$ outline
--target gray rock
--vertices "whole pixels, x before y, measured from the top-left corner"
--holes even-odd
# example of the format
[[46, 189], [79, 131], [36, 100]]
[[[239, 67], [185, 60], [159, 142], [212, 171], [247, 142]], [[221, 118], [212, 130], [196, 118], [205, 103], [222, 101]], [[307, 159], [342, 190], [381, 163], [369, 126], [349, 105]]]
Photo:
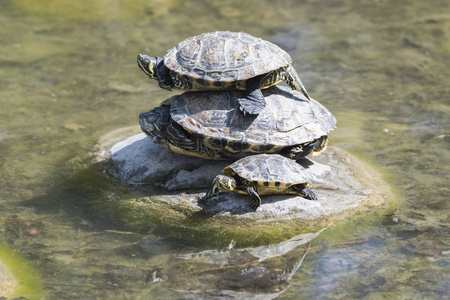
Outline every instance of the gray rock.
[[113, 145], [110, 149], [111, 156], [110, 161], [111, 166], [107, 172], [114, 177], [131, 184], [135, 184], [150, 183], [157, 186], [162, 186], [169, 190], [208, 187], [217, 172], [230, 163], [230, 161], [216, 161], [193, 157], [174, 153], [160, 145], [151, 142], [144, 133], [141, 133], [130, 137]]
[[[153, 143], [143, 134], [137, 134], [108, 147], [100, 153], [109, 154], [107, 173], [116, 178], [131, 184], [149, 184], [165, 187], [168, 191], [173, 190], [178, 190], [179, 194], [169, 193], [158, 196], [168, 203], [179, 205], [182, 203], [197, 211], [201, 209], [214, 214], [229, 214], [239, 217], [264, 219], [265, 222], [284, 219], [298, 219], [315, 220], [325, 217], [332, 216], [367, 205], [378, 205], [384, 202], [385, 198], [391, 197], [388, 185], [382, 181], [380, 175], [367, 164], [338, 148], [330, 147], [314, 160], [304, 160], [303, 164], [313, 176], [312, 188], [318, 197], [319, 201], [312, 201], [301, 197], [290, 195], [279, 195], [263, 196], [261, 206], [255, 213], [251, 208], [248, 196], [231, 193], [221, 193], [209, 201], [207, 205], [199, 206], [197, 202], [198, 198], [204, 195], [214, 178], [230, 161], [216, 161], [177, 154], [159, 145]], [[199, 193], [184, 194], [185, 189], [198, 189]]]

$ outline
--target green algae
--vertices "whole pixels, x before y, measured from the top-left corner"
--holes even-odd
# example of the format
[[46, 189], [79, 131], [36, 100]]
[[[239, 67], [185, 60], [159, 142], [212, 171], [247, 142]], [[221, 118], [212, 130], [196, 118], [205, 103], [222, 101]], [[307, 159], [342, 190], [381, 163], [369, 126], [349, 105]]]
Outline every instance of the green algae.
[[15, 288], [11, 294], [3, 296], [14, 298], [25, 297], [28, 299], [42, 299], [43, 293], [43, 283], [38, 272], [34, 269], [30, 263], [14, 250], [7, 246], [0, 244], [0, 260], [12, 276], [16, 284]]
[[[68, 180], [76, 182], [84, 187], [80, 193], [87, 195], [83, 199], [84, 204], [108, 217], [109, 221], [119, 220], [127, 230], [138, 232], [148, 232], [167, 238], [182, 240], [188, 243], [195, 242], [198, 246], [207, 247], [220, 247], [232, 240], [241, 247], [252, 247], [280, 242], [306, 232], [315, 232], [326, 227], [334, 221], [341, 220], [346, 216], [362, 209], [368, 210], [378, 206], [382, 203], [392, 208], [392, 196], [388, 190], [385, 183], [380, 181], [380, 177], [362, 162], [352, 158], [354, 176], [370, 179], [374, 183], [365, 182], [365, 188], [370, 188], [374, 190], [367, 203], [363, 203], [357, 208], [351, 209], [347, 212], [321, 218], [317, 220], [305, 220], [285, 217], [281, 220], [272, 217], [253, 219], [225, 214], [214, 215], [190, 206], [189, 203], [174, 204], [169, 201], [170, 196], [165, 192], [163, 197], [158, 196], [158, 191], [153, 192], [155, 196], [142, 196], [131, 193], [126, 196], [113, 196], [122, 190], [113, 186], [97, 169], [104, 170], [104, 164], [100, 163], [91, 167], [86, 163], [77, 166]], [[338, 148], [332, 151], [339, 153]]]
[[[322, 224], [305, 220], [260, 222], [247, 219], [241, 219], [231, 216], [224, 216], [216, 217], [211, 214], [191, 208], [186, 205], [178, 205], [172, 204], [157, 196], [145, 197], [133, 195], [127, 199], [121, 198], [111, 198], [109, 191], [106, 195], [100, 195], [96, 192], [94, 197], [84, 199], [85, 204], [102, 213], [112, 222], [119, 220], [126, 230], [137, 232], [150, 232], [165, 238], [172, 238], [190, 243], [194, 243], [201, 247], [219, 247], [233, 240], [241, 247], [250, 246], [257, 246], [280, 241], [293, 237], [308, 230], [313, 232], [321, 228]], [[97, 189], [100, 181], [94, 181]]]
[[130, 230], [145, 231], [151, 231], [162, 236], [193, 242], [202, 247], [223, 247], [230, 241], [234, 240], [239, 247], [259, 246], [282, 241], [297, 235], [306, 231], [316, 231], [321, 228], [316, 224], [304, 220], [290, 221], [277, 221], [264, 224], [246, 219], [240, 219], [232, 216], [226, 217], [222, 216], [218, 217], [204, 212], [180, 206], [169, 204], [163, 200], [158, 200], [158, 196], [149, 198], [139, 198], [124, 204], [128, 208], [123, 208], [118, 209], [122, 218], [127, 221], [127, 226]]

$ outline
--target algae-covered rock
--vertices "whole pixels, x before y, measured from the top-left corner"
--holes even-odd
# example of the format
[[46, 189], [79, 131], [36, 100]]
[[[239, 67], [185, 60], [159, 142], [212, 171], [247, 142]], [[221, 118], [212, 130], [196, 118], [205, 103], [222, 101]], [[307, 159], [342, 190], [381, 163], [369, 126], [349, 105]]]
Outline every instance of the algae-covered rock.
[[12, 292], [13, 292], [16, 286], [16, 283], [6, 268], [2, 263], [0, 260], [0, 298], [2, 297], [6, 297], [10, 296]]
[[15, 250], [4, 244], [0, 244], [0, 299], [43, 299], [43, 287], [41, 279], [39, 275], [26, 258], [25, 258]]
[[[193, 227], [191, 217], [201, 211], [214, 214], [215, 218], [203, 223], [226, 222], [239, 220], [255, 221], [260, 224], [290, 220], [296, 220], [296, 223], [305, 221], [308, 226], [321, 224], [325, 220], [342, 219], [351, 212], [355, 212], [369, 206], [381, 205], [391, 194], [388, 186], [372, 167], [341, 149], [330, 147], [314, 160], [305, 159], [302, 163], [313, 176], [312, 188], [318, 197], [318, 202], [291, 195], [277, 195], [263, 196], [261, 206], [256, 212], [250, 208], [250, 200], [249, 196], [230, 193], [221, 193], [209, 201], [208, 205], [200, 205], [196, 202], [207, 190], [213, 179], [230, 161], [217, 161], [198, 158], [177, 154], [159, 145], [153, 143], [143, 134], [137, 134], [111, 145], [103, 142], [103, 150], [97, 151], [102, 159], [106, 159], [105, 170], [108, 174], [124, 182], [135, 185], [145, 192], [145, 186], [162, 186], [166, 190], [155, 195], [152, 189], [148, 189], [148, 197], [141, 197], [130, 202], [131, 206], [147, 212], [153, 216], [161, 216], [166, 224], [173, 221], [173, 227]], [[183, 224], [183, 220], [191, 220], [189, 225]], [[229, 225], [238, 226], [239, 222]]]

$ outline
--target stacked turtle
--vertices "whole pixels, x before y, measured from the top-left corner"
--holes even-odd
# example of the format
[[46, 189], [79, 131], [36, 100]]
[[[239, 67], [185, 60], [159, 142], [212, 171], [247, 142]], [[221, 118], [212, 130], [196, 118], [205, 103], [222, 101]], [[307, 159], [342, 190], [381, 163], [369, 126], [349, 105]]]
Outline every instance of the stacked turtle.
[[[308, 182], [311, 177], [297, 161], [308, 155], [317, 155], [327, 147], [327, 133], [335, 127], [336, 121], [333, 115], [323, 106], [309, 96], [292, 65], [292, 60], [288, 53], [272, 43], [254, 37], [246, 33], [224, 32], [219, 31], [188, 38], [169, 50], [164, 58], [138, 55], [138, 65], [150, 78], [158, 81], [161, 88], [170, 90], [174, 88], [188, 90], [184, 93], [170, 98], [154, 109], [140, 115], [140, 127], [152, 140], [177, 153], [211, 159], [239, 159], [222, 171], [224, 175], [219, 175], [214, 179], [212, 187], [201, 200], [206, 201], [222, 190], [249, 195], [252, 199], [251, 206], [256, 210], [261, 204], [260, 195], [277, 194], [297, 194], [316, 201], [316, 195], [310, 190]], [[291, 88], [273, 86], [280, 81], [285, 81]]]

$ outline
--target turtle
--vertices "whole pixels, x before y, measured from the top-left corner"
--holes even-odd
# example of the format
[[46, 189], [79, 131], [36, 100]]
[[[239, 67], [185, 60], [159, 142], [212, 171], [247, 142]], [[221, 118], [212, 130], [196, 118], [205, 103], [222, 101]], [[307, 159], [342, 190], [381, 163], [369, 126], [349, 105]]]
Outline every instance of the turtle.
[[205, 203], [221, 191], [232, 192], [249, 195], [252, 198], [251, 203], [251, 207], [256, 210], [261, 204], [261, 200], [260, 196], [264, 195], [279, 194], [290, 194], [299, 195], [307, 199], [313, 200], [317, 200], [317, 196], [310, 188], [309, 181], [313, 178], [301, 165], [290, 159], [277, 154], [259, 154], [242, 158], [223, 169], [221, 174], [216, 176], [213, 181], [211, 188], [200, 201]]
[[315, 155], [320, 153], [327, 145], [327, 133], [336, 127], [336, 119], [327, 109], [314, 99], [308, 100], [299, 92], [283, 86], [274, 86], [262, 91], [266, 101], [266, 106], [258, 115], [246, 116], [238, 109], [238, 101], [245, 92], [237, 90], [225, 91], [195, 92], [186, 92], [168, 99], [159, 106], [147, 112], [140, 114], [139, 120], [141, 129], [156, 143], [161, 144], [176, 153], [212, 159], [235, 159], [262, 153], [279, 153], [290, 158], [297, 160], [311, 154]]
[[284, 80], [292, 89], [302, 92], [309, 101], [310, 97], [292, 65], [292, 59], [288, 53], [275, 44], [242, 32], [217, 31], [198, 35], [186, 39], [168, 51], [164, 57], [155, 57], [139, 54], [137, 60], [139, 68], [152, 79], [157, 80], [161, 88], [169, 90], [173, 88], [188, 90], [225, 90], [238, 89], [247, 91], [239, 101], [241, 110], [246, 114], [256, 114], [260, 112], [265, 104], [264, 98], [260, 90]]

